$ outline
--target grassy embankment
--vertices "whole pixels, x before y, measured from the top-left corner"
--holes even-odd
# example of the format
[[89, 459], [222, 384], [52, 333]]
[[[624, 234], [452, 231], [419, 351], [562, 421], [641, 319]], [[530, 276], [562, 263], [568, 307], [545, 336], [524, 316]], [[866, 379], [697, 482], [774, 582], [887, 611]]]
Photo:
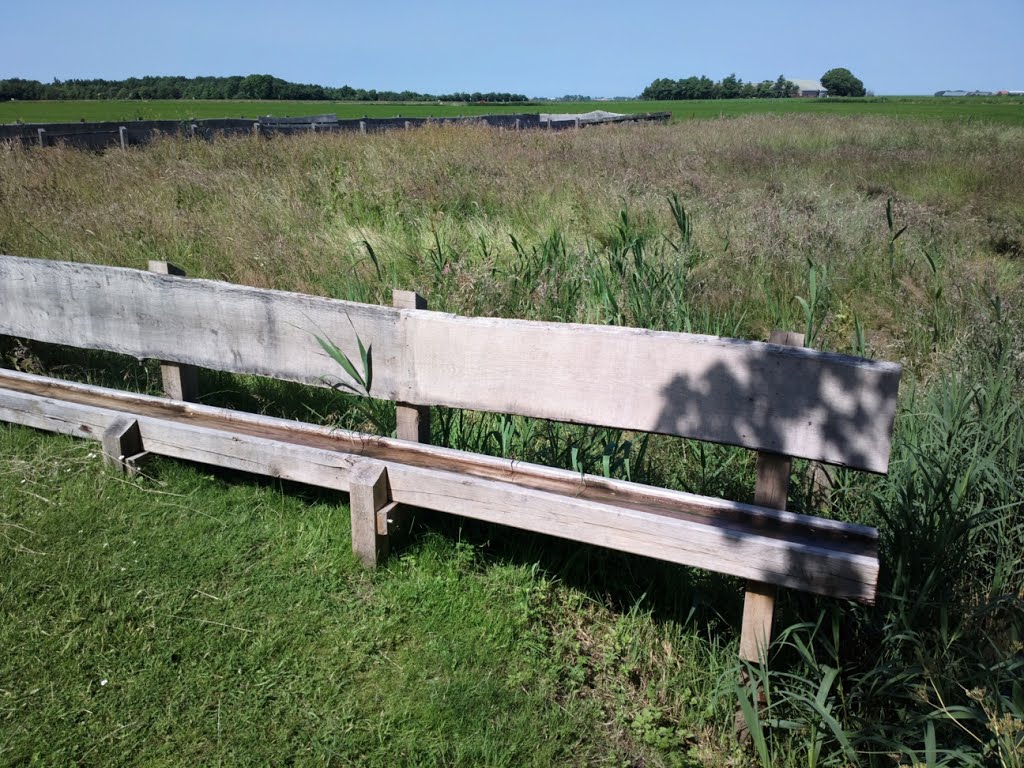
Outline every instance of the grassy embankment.
[[859, 99], [762, 99], [675, 101], [564, 102], [503, 105], [416, 103], [356, 103], [350, 102], [173, 100], [159, 101], [49, 101], [0, 103], [0, 124], [16, 122], [63, 122], [153, 119], [254, 118], [267, 115], [296, 116], [332, 113], [341, 118], [378, 117], [415, 117], [547, 112], [564, 113], [587, 112], [596, 109], [625, 113], [670, 111], [675, 119], [735, 117], [751, 114], [865, 115], [884, 117], [916, 117], [981, 120], [1019, 125], [1024, 124], [1024, 100], [1018, 97], [937, 98], [933, 97], [880, 97]]
[[[163, 142], [129, 153], [10, 149], [0, 154], [0, 252], [140, 267], [153, 258], [173, 260], [194, 275], [384, 303], [392, 286], [420, 290], [434, 308], [467, 313], [612, 323], [763, 338], [772, 326], [807, 331], [815, 346], [902, 361], [907, 366], [890, 477], [839, 476], [826, 499], [813, 500], [806, 466], [798, 466], [790, 506], [880, 526], [885, 577], [873, 609], [787, 594], [765, 712], [750, 755], [730, 747], [741, 586], [733, 580], [427, 514], [385, 570], [367, 575], [350, 555], [345, 499], [160, 460], [142, 480], [127, 481], [100, 470], [95, 445], [0, 426], [0, 762], [166, 764], [205, 762], [387, 764], [811, 765], [906, 761], [1019, 765], [1024, 701], [1021, 678], [1024, 425], [1021, 418], [1024, 129], [980, 123], [762, 116], [733, 120], [550, 134], [435, 129], [378, 136], [321, 136], [270, 141]], [[666, 485], [748, 500], [753, 488], [751, 456], [734, 450], [652, 438], [642, 456], [634, 436], [489, 416], [436, 413], [434, 442], [566, 465], [574, 452], [595, 472], [608, 454], [610, 470]], [[309, 417], [309, 409], [347, 424], [388, 430], [390, 408], [213, 374], [203, 382], [208, 402]], [[4, 364], [151, 391], [154, 366], [7, 344]]]

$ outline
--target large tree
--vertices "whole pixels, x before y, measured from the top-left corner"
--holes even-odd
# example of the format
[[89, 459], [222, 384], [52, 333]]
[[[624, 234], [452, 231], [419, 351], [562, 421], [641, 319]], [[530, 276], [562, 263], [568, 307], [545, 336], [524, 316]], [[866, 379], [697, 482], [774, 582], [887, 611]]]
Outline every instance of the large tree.
[[821, 83], [828, 91], [830, 95], [841, 96], [853, 96], [857, 97], [864, 96], [866, 92], [862, 81], [853, 75], [851, 71], [845, 68], [834, 68], [827, 71], [821, 78]]

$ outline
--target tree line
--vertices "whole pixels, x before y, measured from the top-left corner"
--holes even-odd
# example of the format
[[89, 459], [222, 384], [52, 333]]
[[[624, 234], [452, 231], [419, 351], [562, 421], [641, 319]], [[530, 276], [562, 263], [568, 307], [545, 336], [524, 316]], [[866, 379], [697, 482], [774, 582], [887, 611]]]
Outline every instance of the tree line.
[[70, 100], [115, 99], [121, 100], [184, 99], [343, 101], [430, 101], [473, 102], [526, 102], [526, 95], [500, 92], [460, 92], [438, 95], [422, 93], [406, 90], [399, 92], [394, 91], [354, 88], [347, 85], [336, 87], [294, 83], [269, 75], [249, 75], [245, 76], [213, 77], [153, 76], [120, 80], [86, 79], [55, 80], [51, 83], [15, 78], [0, 80], [0, 100]]
[[797, 94], [798, 87], [781, 75], [774, 81], [767, 80], [757, 83], [745, 81], [731, 74], [717, 82], [705, 76], [687, 78], [676, 80], [661, 78], [654, 80], [641, 94], [641, 99], [656, 100], [732, 99], [739, 98], [786, 98]]

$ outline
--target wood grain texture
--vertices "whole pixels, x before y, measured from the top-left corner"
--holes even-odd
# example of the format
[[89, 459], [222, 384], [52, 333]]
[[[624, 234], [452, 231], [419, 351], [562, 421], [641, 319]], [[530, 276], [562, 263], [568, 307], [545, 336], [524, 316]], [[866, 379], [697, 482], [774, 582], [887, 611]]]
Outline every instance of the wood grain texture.
[[114, 421], [128, 414], [137, 419], [143, 444], [148, 452], [346, 491], [355, 465], [370, 458], [387, 466], [391, 501], [451, 513], [810, 592], [873, 602], [878, 574], [876, 532], [871, 529], [705, 497], [598, 478], [406, 442], [333, 430], [284, 420], [51, 380], [0, 370], [0, 420], [97, 440]]
[[900, 370], [898, 366], [765, 343], [624, 328], [448, 316], [438, 313], [419, 313], [407, 328], [405, 342], [412, 359], [408, 372], [412, 379], [406, 401], [502, 412], [696, 438], [882, 472], [887, 471], [890, 437]]
[[483, 479], [500, 480], [536, 490], [542, 490], [635, 509], [690, 516], [696, 520], [709, 517], [723, 523], [754, 526], [783, 535], [811, 536], [835, 546], [848, 541], [855, 548], [877, 544], [877, 532], [874, 528], [665, 489], [505, 459], [374, 436], [283, 419], [189, 403], [176, 403], [143, 395], [0, 369], [0, 389], [68, 403], [202, 427], [229, 435], [240, 433], [254, 437], [282, 440], [335, 453], [351, 454], [417, 466], [458, 472]]
[[353, 360], [360, 360], [356, 336], [372, 347], [375, 396], [394, 400], [402, 383], [397, 378], [401, 337], [398, 310], [275, 291], [263, 290], [214, 281], [155, 274], [137, 270], [0, 256], [0, 333], [51, 342], [238, 373], [248, 373], [316, 385], [355, 384], [320, 347], [316, 335], [334, 342]]
[[203, 280], [154, 275], [134, 270], [0, 256], [0, 333], [240, 373], [250, 373], [316, 385], [354, 384], [317, 345], [316, 334], [335, 342], [352, 360], [359, 360], [357, 338], [372, 349], [374, 396], [412, 405], [440, 405], [691, 437], [885, 473], [900, 374], [898, 365], [764, 343], [625, 328], [463, 317], [443, 313], [392, 309]]

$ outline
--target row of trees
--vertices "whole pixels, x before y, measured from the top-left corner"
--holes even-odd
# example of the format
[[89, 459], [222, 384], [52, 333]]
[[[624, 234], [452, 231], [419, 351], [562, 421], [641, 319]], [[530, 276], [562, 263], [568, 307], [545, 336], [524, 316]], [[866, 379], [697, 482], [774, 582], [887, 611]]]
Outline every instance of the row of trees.
[[400, 92], [359, 89], [348, 86], [336, 87], [293, 83], [268, 75], [212, 77], [155, 76], [120, 80], [88, 79], [57, 80], [47, 83], [17, 78], [0, 80], [0, 100], [145, 99], [225, 99], [306, 100], [402, 101], [507, 102], [525, 102], [527, 97], [521, 94], [490, 92], [464, 92], [436, 95], [405, 91]]
[[759, 83], [746, 82], [731, 74], [718, 83], [705, 76], [693, 77], [677, 80], [665, 78], [656, 79], [641, 93], [641, 98], [651, 100], [732, 99], [739, 98], [784, 98], [797, 94], [797, 86], [781, 75], [774, 81], [765, 80]]
[[[745, 82], [731, 74], [717, 83], [704, 76], [673, 80], [665, 78], [657, 79], [642, 92], [641, 99], [661, 100], [759, 98], [785, 98], [798, 94], [798, 87], [781, 75], [774, 82], [766, 80], [759, 83]], [[845, 68], [832, 68], [822, 75], [821, 82], [831, 96], [864, 96], [866, 92], [862, 81]]]

